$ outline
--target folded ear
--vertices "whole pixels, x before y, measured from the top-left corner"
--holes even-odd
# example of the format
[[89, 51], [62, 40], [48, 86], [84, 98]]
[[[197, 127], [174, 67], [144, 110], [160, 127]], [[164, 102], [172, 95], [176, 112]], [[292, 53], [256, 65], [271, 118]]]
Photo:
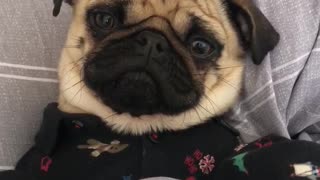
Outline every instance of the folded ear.
[[268, 53], [270, 51], [277, 45], [280, 39], [280, 36], [268, 20], [258, 8], [254, 4], [251, 0], [231, 0], [230, 7], [233, 21], [234, 20], [240, 31], [241, 36], [245, 46], [250, 50], [252, 57], [254, 63], [258, 65], [260, 64]]
[[73, 5], [73, 4], [75, 0], [53, 0], [54, 6], [53, 12], [53, 16], [55, 16], [55, 17], [59, 15], [63, 2], [65, 2], [71, 5]]

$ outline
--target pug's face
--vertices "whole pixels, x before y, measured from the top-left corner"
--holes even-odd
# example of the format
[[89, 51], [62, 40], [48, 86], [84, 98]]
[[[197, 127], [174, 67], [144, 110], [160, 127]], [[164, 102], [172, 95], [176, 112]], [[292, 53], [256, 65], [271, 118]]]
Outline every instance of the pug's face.
[[[236, 1], [214, 0], [74, 0], [67, 1], [74, 9], [72, 22], [65, 47], [62, 54], [59, 70], [60, 86], [60, 108], [65, 111], [70, 112], [90, 113], [101, 117], [108, 126], [119, 132], [135, 134], [141, 134], [166, 130], [181, 130], [207, 121], [211, 118], [225, 113], [235, 102], [241, 88], [242, 74], [246, 52], [251, 52], [255, 63], [260, 63], [266, 53], [276, 45], [278, 35], [260, 12], [248, 1], [242, 0]], [[60, 8], [62, 0], [56, 2], [55, 15]], [[262, 21], [260, 25], [257, 19]]]

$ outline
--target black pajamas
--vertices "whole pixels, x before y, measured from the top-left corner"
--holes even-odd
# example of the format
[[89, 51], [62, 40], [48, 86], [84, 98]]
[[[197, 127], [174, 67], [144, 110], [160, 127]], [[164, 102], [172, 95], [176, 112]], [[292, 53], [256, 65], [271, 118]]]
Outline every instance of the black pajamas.
[[100, 119], [94, 116], [77, 114], [67, 114], [57, 110], [57, 104], [50, 104], [45, 110], [43, 122], [35, 141], [35, 145], [24, 156], [17, 165], [15, 170], [0, 173], [0, 180], [68, 180], [72, 179], [83, 180], [133, 180], [152, 177], [169, 177], [184, 180], [315, 180], [320, 179], [320, 145], [314, 143], [302, 141], [291, 141], [282, 137], [272, 136], [263, 138], [247, 145], [239, 143], [238, 133], [221, 121], [217, 120], [183, 131], [175, 132], [167, 132], [159, 134], [150, 134], [143, 136], [133, 136], [117, 134], [108, 129]]

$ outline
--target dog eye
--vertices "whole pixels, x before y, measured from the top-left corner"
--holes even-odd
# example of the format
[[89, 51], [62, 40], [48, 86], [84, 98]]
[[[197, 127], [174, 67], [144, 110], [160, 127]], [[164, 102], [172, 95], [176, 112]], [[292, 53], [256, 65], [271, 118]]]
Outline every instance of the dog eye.
[[216, 47], [207, 41], [208, 40], [198, 38], [193, 40], [192, 39], [190, 46], [190, 50], [193, 56], [197, 57], [198, 58], [208, 58], [213, 55], [216, 50]]
[[109, 13], [103, 12], [96, 12], [90, 15], [90, 24], [100, 29], [105, 30], [109, 30], [113, 28], [115, 24], [115, 19], [113, 15]]

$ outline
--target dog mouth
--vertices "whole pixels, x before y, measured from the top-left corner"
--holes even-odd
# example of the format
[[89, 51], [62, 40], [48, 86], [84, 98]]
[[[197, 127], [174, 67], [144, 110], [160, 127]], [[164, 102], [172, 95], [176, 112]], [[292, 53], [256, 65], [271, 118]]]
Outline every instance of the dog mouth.
[[[90, 75], [89, 70], [85, 70], [84, 82], [90, 89], [94, 91], [98, 98], [100, 98], [104, 104], [111, 108], [116, 112], [120, 114], [123, 113], [128, 113], [134, 117], [138, 117], [144, 115], [162, 114], [171, 115], [179, 114], [180, 113], [195, 106], [199, 100], [199, 95], [197, 91], [191, 87], [191, 85], [183, 82], [187, 80], [170, 79], [160, 78], [167, 73], [165, 72], [151, 72], [147, 70], [143, 70], [125, 71], [116, 76], [112, 74], [113, 79], [107, 80], [100, 77], [104, 77], [95, 70]], [[86, 69], [90, 69], [90, 65], [88, 65]]]
[[98, 53], [93, 53], [96, 55], [88, 59], [84, 65], [84, 82], [97, 96], [106, 105], [118, 113], [128, 113], [133, 116], [137, 116], [159, 114], [173, 115], [181, 113], [193, 107], [199, 102], [201, 91], [195, 84], [191, 74], [187, 69], [179, 55], [171, 49], [166, 39], [161, 36], [146, 32], [142, 37], [152, 39], [152, 42], [148, 42], [140, 43], [141, 35], [136, 36], [116, 43], [103, 49]]
[[112, 96], [105, 100], [112, 104], [113, 110], [120, 112], [128, 112], [134, 116], [138, 116], [144, 114], [151, 114], [155, 113], [161, 109], [161, 96], [155, 81], [147, 72], [141, 71], [137, 71], [135, 72], [128, 72], [120, 76], [113, 84], [111, 88]]

